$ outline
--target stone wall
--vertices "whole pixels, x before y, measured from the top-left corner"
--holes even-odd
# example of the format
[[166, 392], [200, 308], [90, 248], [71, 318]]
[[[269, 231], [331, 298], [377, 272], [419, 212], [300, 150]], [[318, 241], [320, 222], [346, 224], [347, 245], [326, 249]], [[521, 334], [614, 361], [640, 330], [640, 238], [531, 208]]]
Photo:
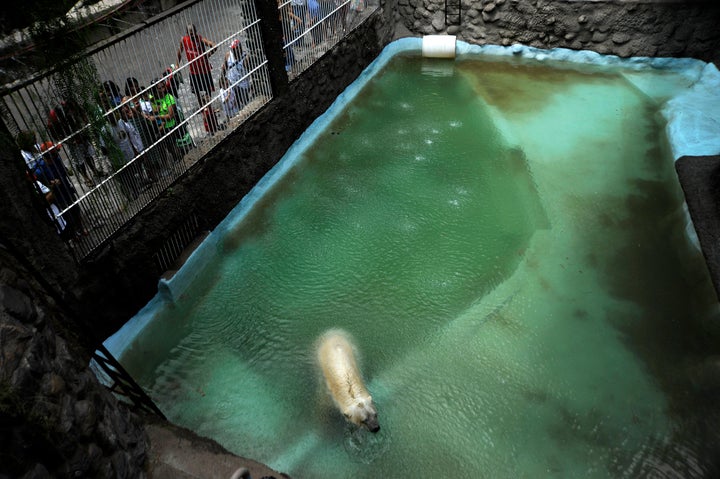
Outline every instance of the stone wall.
[[401, 23], [417, 35], [452, 34], [469, 43], [507, 45], [517, 43], [540, 48], [562, 47], [577, 50], [588, 50], [621, 56], [689, 57], [720, 63], [720, 6], [718, 2], [702, 1], [666, 1], [660, 2], [540, 0], [486, 0], [476, 1], [462, 0], [461, 23], [457, 25], [446, 25], [445, 0], [399, 0], [397, 9]]
[[[461, 27], [445, 26], [444, 0], [396, 0], [388, 0], [356, 31], [291, 84], [288, 88], [227, 138], [168, 191], [126, 226], [86, 264], [75, 265], [25, 181], [12, 141], [6, 134], [0, 147], [0, 196], [4, 215], [0, 227], [0, 296], [0, 425], [0, 474], [15, 476], [30, 470], [30, 477], [68, 477], [78, 471], [83, 477], [142, 477], [141, 465], [146, 445], [133, 417], [100, 386], [85, 366], [92, 346], [118, 329], [156, 293], [158, 276], [152, 258], [171, 230], [191, 214], [196, 214], [208, 230], [215, 227], [303, 132], [362, 71], [392, 38], [398, 21], [414, 35], [452, 33], [471, 43], [513, 44], [520, 43], [538, 47], [564, 47], [627, 55], [689, 56], [707, 60], [718, 60], [718, 7], [702, 2], [672, 2], [656, 3], [502, 0], [464, 3]], [[32, 279], [42, 277], [47, 287], [39, 288]], [[56, 304], [62, 304], [71, 315], [59, 311]], [[67, 334], [56, 334], [61, 325]]]
[[99, 384], [94, 375], [87, 367], [89, 357], [67, 326], [73, 322], [52, 300], [34, 276], [6, 248], [0, 248], [0, 477], [53, 478], [87, 477], [100, 478], [144, 478], [147, 440], [139, 419], [123, 407], [107, 389]]

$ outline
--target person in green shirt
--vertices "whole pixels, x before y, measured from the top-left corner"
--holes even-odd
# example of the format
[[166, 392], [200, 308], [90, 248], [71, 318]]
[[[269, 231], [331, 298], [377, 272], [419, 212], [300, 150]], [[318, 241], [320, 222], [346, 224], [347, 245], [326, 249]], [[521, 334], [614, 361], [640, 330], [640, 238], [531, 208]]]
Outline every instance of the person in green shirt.
[[182, 114], [178, 106], [175, 97], [167, 89], [166, 82], [162, 81], [155, 86], [156, 93], [153, 97], [153, 101], [154, 117], [158, 124], [159, 129], [162, 135], [166, 135], [167, 146], [176, 161], [181, 160], [185, 153], [194, 146], [194, 142], [186, 126], [181, 124], [179, 128], [175, 128], [182, 122]]

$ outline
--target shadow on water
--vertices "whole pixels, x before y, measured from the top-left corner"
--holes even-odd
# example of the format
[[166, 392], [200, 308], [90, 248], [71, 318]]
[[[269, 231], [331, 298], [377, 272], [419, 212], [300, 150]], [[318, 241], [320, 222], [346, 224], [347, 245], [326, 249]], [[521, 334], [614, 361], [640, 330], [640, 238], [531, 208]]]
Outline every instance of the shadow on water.
[[[681, 473], [683, 477], [720, 477], [720, 414], [717, 408], [720, 398], [720, 340], [718, 324], [720, 320], [716, 298], [702, 255], [688, 240], [685, 234], [685, 216], [682, 209], [682, 195], [678, 187], [668, 189], [668, 184], [678, 185], [673, 180], [634, 180], [635, 193], [627, 198], [625, 206], [629, 216], [618, 220], [607, 217], [599, 219], [605, 226], [621, 230], [628, 240], [618, 243], [617, 249], [600, 265], [606, 289], [617, 298], [637, 304], [637, 314], [606, 319], [621, 333], [622, 340], [639, 357], [666, 393], [669, 401], [669, 412], [676, 425], [671, 437], [657, 440], [653, 447], [646, 446], [628, 461], [632, 467], [623, 474], [637, 477], [664, 477], [663, 470]], [[653, 147], [648, 150], [645, 161], [663, 170], [666, 177], [675, 175], [667, 161], [660, 162], [662, 147]]]
[[468, 72], [470, 76], [481, 80], [473, 83], [479, 96], [483, 98], [490, 104], [508, 114], [519, 113], [530, 113], [538, 111], [565, 94], [567, 89], [581, 81], [586, 84], [600, 84], [619, 78], [616, 74], [599, 72], [596, 68], [588, 66], [583, 70], [571, 70], [566, 63], [563, 68], [557, 68], [550, 65], [523, 61], [458, 61], [458, 69]]

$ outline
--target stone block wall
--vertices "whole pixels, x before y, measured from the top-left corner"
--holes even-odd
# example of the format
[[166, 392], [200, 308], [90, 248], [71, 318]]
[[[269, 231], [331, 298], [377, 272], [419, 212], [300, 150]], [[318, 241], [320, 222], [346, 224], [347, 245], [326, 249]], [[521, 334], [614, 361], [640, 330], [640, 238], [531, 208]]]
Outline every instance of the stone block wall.
[[69, 326], [72, 322], [51, 299], [29, 271], [6, 248], [0, 248], [0, 477], [47, 478], [91, 477], [96, 478], [144, 478], [147, 443], [144, 430], [138, 418], [118, 403], [117, 399], [99, 383], [87, 366], [89, 357], [81, 348]]
[[[457, 35], [459, 39], [474, 44], [510, 45], [516, 43], [539, 48], [567, 48], [577, 50], [588, 50], [620, 56], [690, 57], [720, 63], [720, 3], [707, 1], [657, 1], [521, 0], [484, 0], [476, 1], [462, 0], [461, 22], [458, 26], [446, 23], [445, 0], [398, 0], [397, 9], [400, 21], [412, 32], [419, 35], [442, 34]], [[454, 14], [448, 21], [456, 19]]]

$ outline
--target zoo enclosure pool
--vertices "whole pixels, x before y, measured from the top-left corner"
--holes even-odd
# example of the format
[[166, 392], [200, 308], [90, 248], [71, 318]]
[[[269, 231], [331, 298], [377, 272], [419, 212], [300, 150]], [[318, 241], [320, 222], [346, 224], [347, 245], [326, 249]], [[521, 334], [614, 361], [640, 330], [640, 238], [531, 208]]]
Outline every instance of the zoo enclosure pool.
[[[717, 84], [717, 69], [691, 60], [618, 60], [593, 54], [459, 45], [458, 62], [424, 60], [397, 54], [420, 49], [417, 40], [396, 41], [303, 136], [276, 167], [216, 229], [172, 280], [161, 282], [158, 296], [106, 344], [173, 421], [217, 440], [233, 452], [260, 460], [295, 477], [398, 477], [410, 474], [467, 477], [539, 477], [547, 474], [592, 477], [649, 475], [668, 466], [691, 477], [712, 469], [713, 434], [697, 430], [696, 415], [705, 415], [714, 405], [683, 409], [676, 399], [690, 388], [675, 364], [699, 364], [708, 346], [694, 344], [703, 322], [716, 314], [717, 304], [685, 214], [671, 159], [718, 146], [694, 140], [703, 134], [687, 124], [696, 96], [705, 107], [713, 105], [707, 90]], [[311, 359], [313, 339], [327, 327], [347, 328], [357, 340], [369, 389], [376, 399], [383, 429], [376, 437], [348, 428], [320, 392]], [[656, 116], [662, 104], [671, 143], [666, 144]], [[578, 57], [584, 65], [556, 63], [557, 71], [543, 65]], [[415, 105], [405, 93], [423, 92], [424, 102]], [[581, 106], [583, 114], [567, 114], [566, 102]], [[402, 69], [419, 74], [419, 80], [403, 81]], [[559, 103], [550, 88], [560, 86], [565, 96]], [[365, 116], [389, 120], [381, 129]], [[610, 136], [598, 134], [599, 125], [610, 127]], [[602, 63], [605, 74], [586, 63]], [[455, 133], [470, 128], [469, 140]], [[468, 61], [479, 50], [487, 56]]]

